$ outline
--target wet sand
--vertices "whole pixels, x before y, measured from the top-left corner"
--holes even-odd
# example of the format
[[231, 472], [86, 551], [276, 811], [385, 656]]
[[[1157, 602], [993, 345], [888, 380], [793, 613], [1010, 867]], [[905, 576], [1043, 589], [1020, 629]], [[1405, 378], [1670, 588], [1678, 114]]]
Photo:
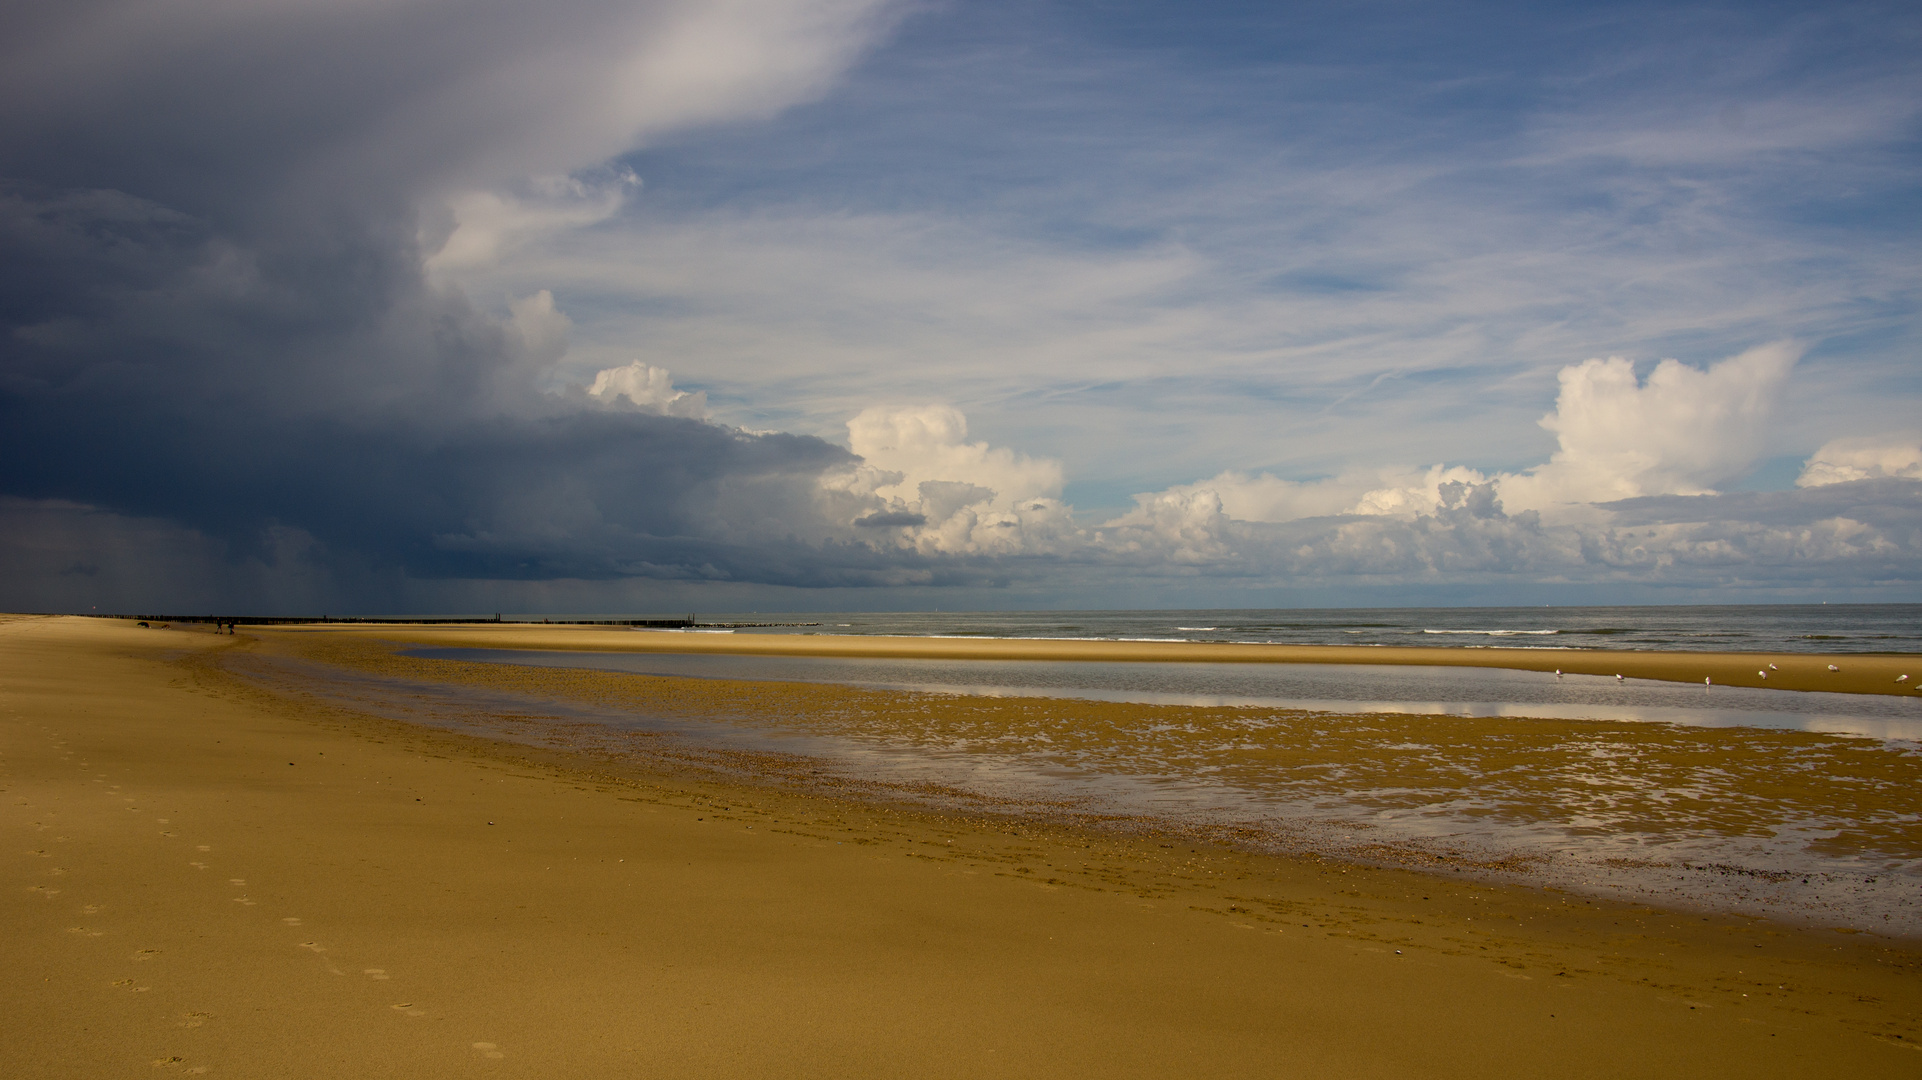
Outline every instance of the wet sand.
[[1287, 663], [1483, 667], [1662, 680], [1792, 690], [1913, 696], [1922, 677], [1922, 657], [1906, 654], [1862, 654], [1843, 656], [1797, 653], [1666, 652], [1499, 648], [1281, 645], [1040, 639], [899, 637], [648, 631], [560, 625], [479, 624], [465, 627], [325, 626], [277, 629], [278, 633], [350, 634], [420, 645], [473, 648], [917, 659], [1226, 663]]
[[986, 802], [1027, 819], [1174, 831], [1272, 854], [1311, 854], [1404, 867], [1457, 870], [1491, 880], [1571, 888], [1627, 900], [1922, 938], [1922, 754], [1909, 742], [1750, 726], [1700, 727], [1654, 722], [1321, 711], [1271, 706], [1170, 704], [948, 693], [759, 678], [689, 677], [527, 663], [538, 651], [427, 657], [373, 636], [266, 632], [260, 646], [228, 664], [359, 711], [495, 738], [624, 758], [676, 752], [680, 766], [792, 786], [878, 788], [932, 807], [967, 808]]
[[1682, 1076], [1912, 1075], [1922, 1070], [1922, 958], [1912, 942], [1612, 903], [1567, 893], [1261, 854], [1169, 836], [1119, 834], [992, 813], [936, 812], [869, 792], [812, 791], [770, 780], [727, 782], [657, 755], [597, 756], [504, 743], [382, 719], [231, 674], [226, 661], [257, 640], [75, 618], [0, 622], [0, 902], [6, 905], [0, 1075], [815, 1076], [917, 1075]]

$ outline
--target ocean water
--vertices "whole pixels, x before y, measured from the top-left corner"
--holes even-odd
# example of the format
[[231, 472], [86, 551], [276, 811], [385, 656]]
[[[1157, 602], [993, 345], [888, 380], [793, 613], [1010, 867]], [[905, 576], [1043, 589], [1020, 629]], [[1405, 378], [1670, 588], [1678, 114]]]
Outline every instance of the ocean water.
[[736, 623], [736, 632], [1191, 641], [1310, 644], [1849, 653], [1922, 653], [1922, 604], [1883, 605], [1731, 605], [1703, 606], [1096, 611], [1076, 612], [760, 613], [696, 613], [697, 622], [719, 628]]

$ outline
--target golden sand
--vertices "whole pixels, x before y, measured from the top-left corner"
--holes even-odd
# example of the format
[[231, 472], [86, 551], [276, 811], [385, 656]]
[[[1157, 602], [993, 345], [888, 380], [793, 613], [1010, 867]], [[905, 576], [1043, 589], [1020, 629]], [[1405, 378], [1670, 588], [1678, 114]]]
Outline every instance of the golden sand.
[[3, 1076], [1064, 1076], [1894, 1076], [1922, 1071], [1922, 959], [1908, 942], [1615, 904], [1539, 889], [1509, 888], [983, 814], [942, 813], [761, 783], [720, 783], [657, 758], [594, 759], [395, 723], [231, 676], [225, 659], [256, 641], [77, 618], [0, 623], [0, 859]]

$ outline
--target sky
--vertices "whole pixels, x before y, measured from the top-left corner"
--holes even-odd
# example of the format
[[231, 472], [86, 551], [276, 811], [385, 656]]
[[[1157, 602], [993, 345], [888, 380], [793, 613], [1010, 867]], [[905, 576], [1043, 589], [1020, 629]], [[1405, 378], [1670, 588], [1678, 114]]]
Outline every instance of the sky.
[[1911, 4], [1277, 4], [922, 0], [349, 0], [81, 0], [5, 8], [0, 66], [0, 606], [11, 610], [361, 614], [1922, 601], [1922, 13]]

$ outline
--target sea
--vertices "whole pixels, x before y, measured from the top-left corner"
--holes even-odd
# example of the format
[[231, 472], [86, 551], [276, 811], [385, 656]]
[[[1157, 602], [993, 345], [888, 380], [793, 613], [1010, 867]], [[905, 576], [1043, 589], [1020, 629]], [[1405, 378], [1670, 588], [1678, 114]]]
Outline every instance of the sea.
[[[1850, 653], [1922, 653], [1922, 604], [1858, 605], [1772, 605], [1315, 609], [1242, 610], [1238, 609], [1009, 612], [745, 613], [693, 614], [698, 625], [744, 632], [1349, 645]], [[567, 616], [586, 619], [615, 616]]]

